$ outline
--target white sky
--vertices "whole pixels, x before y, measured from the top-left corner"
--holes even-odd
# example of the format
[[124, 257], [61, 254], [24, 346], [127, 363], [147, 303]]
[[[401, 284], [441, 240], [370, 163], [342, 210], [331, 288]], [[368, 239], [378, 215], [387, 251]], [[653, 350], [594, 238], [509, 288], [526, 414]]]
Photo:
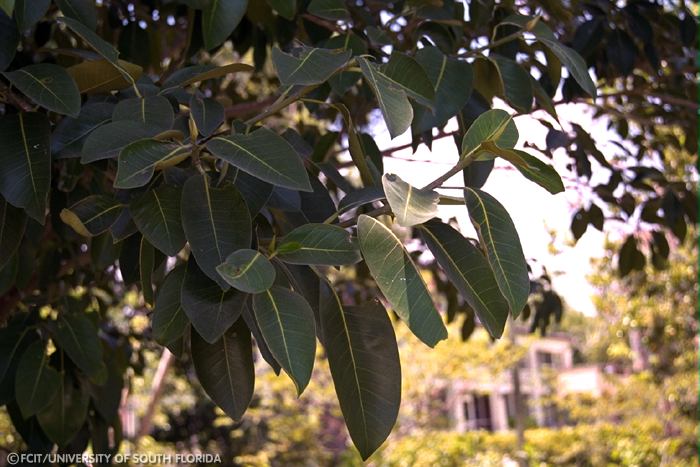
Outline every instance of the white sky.
[[[575, 246], [571, 246], [572, 236], [569, 229], [573, 212], [580, 206], [582, 194], [571, 189], [556, 195], [552, 195], [514, 170], [509, 170], [509, 164], [498, 159], [496, 165], [483, 189], [499, 200], [510, 214], [518, 231], [525, 255], [534, 272], [538, 275], [537, 263], [546, 267], [553, 281], [553, 287], [573, 309], [589, 315], [596, 313], [591, 298], [596, 292], [585, 277], [592, 272], [590, 260], [603, 254], [604, 234], [589, 226], [587, 231]], [[458, 159], [458, 151], [452, 137], [435, 140], [432, 152], [422, 144], [414, 155], [411, 149], [396, 152], [392, 158], [384, 157], [384, 173], [395, 173], [412, 185], [422, 187], [449, 169]], [[615, 151], [614, 146], [600, 143], [612, 138], [601, 122], [594, 123], [583, 105], [572, 104], [558, 107], [559, 117], [566, 130], [569, 122], [574, 122], [589, 130], [602, 152]], [[520, 135], [518, 147], [524, 149], [525, 141], [544, 148], [547, 129], [531, 116], [525, 115], [515, 119]], [[372, 125], [374, 139], [381, 150], [410, 143], [410, 131], [391, 140], [380, 116], [376, 125]], [[465, 206], [440, 206], [439, 215], [444, 219], [456, 217], [463, 233], [475, 237]], [[564, 168], [571, 159], [562, 149], [555, 153], [552, 163], [561, 175], [573, 176]], [[556, 246], [560, 253], [555, 255], [550, 252], [549, 246], [552, 239], [550, 231], [556, 232]], [[462, 174], [446, 182], [444, 186], [463, 186]], [[457, 190], [445, 190], [444, 194], [461, 195]], [[453, 131], [456, 127], [450, 123], [446, 131]], [[565, 180], [565, 186], [572, 186], [574, 182]], [[420, 161], [403, 161], [399, 158], [416, 159]]]

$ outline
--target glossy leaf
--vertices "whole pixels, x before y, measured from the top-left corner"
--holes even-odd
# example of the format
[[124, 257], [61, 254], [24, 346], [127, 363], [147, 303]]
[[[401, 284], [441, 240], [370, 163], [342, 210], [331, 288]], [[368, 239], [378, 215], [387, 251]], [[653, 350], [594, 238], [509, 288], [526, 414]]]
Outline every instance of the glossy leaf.
[[17, 0], [15, 6], [15, 18], [20, 30], [26, 30], [32, 28], [46, 13], [50, 5], [50, 0]]
[[14, 207], [4, 200], [0, 198], [0, 250], [3, 254], [0, 254], [0, 270], [7, 264], [19, 247], [25, 232], [27, 221], [27, 217], [24, 211]]
[[84, 314], [63, 314], [51, 329], [53, 338], [55, 342], [86, 375], [90, 376], [94, 376], [104, 368], [102, 357], [102, 349], [98, 335], [97, 330], [91, 320]]
[[[125, 79], [122, 73], [107, 60], [91, 60], [79, 63], [66, 69], [67, 73], [74, 79], [80, 93], [84, 93], [89, 95], [107, 93], [112, 91], [126, 89], [131, 83], [129, 80]], [[143, 72], [142, 68], [135, 64], [122, 60], [117, 60], [119, 67], [125, 71], [131, 76], [133, 80], [138, 80]]]
[[9, 80], [12, 85], [37, 104], [51, 111], [66, 115], [75, 116], [79, 115], [81, 102], [77, 85], [63, 67], [51, 64], [35, 64], [26, 66], [18, 70], [2, 73], [5, 78]]
[[293, 19], [296, 13], [297, 4], [296, 0], [267, 0], [267, 2], [278, 14], [286, 19], [291, 20]]
[[333, 74], [347, 63], [351, 55], [350, 51], [338, 49], [304, 48], [298, 57], [284, 52], [275, 47], [272, 51], [273, 62], [281, 83], [285, 85], [313, 85], [322, 83], [328, 80]]
[[[186, 86], [203, 81], [223, 77], [233, 73], [244, 72], [250, 72], [254, 71], [254, 67], [243, 63], [233, 63], [218, 67], [214, 67], [201, 71], [197, 71], [178, 84], [181, 86]], [[166, 85], [172, 85], [173, 83], [168, 81]], [[178, 71], [184, 71], [188, 69], [182, 69]]]
[[225, 137], [216, 137], [209, 141], [206, 146], [209, 151], [219, 158], [258, 178], [271, 184], [287, 188], [304, 191], [312, 191], [307, 174], [301, 159], [290, 144], [283, 138], [267, 128], [261, 128], [247, 135], [237, 134]]
[[216, 268], [220, 275], [228, 284], [237, 289], [249, 293], [261, 293], [267, 290], [273, 285], [276, 274], [275, 269], [266, 257], [258, 251], [249, 249], [241, 249], [229, 255], [224, 262]]
[[87, 237], [95, 236], [105, 232], [114, 224], [121, 213], [123, 205], [113, 198], [105, 195], [91, 195], [81, 200], [73, 205], [69, 208], [65, 208], [61, 211], [60, 216], [61, 220], [68, 225], [76, 232], [80, 235]]
[[554, 168], [528, 153], [520, 150], [515, 150], [522, 160], [525, 161], [526, 165], [516, 165], [516, 167], [525, 177], [541, 186], [553, 195], [564, 191], [565, 189], [560, 176]]
[[194, 260], [190, 258], [188, 262], [184, 280], [182, 285], [181, 300], [181, 305], [197, 333], [206, 341], [210, 343], [215, 343], [239, 317], [246, 302], [246, 294], [230, 289], [224, 292], [219, 285], [207, 278]]
[[316, 337], [313, 312], [309, 305], [303, 297], [295, 292], [278, 286], [274, 287], [262, 293], [253, 296], [253, 310], [265, 341], [276, 360], [293, 381], [299, 395], [304, 391], [310, 379], [314, 363], [316, 344]]
[[144, 302], [149, 306], [153, 306], [154, 300], [153, 282], [152, 278], [156, 260], [155, 255], [155, 251], [153, 247], [143, 235], [141, 238], [139, 256], [139, 267], [141, 291], [143, 296]]
[[337, 295], [325, 281], [322, 285], [320, 316], [326, 351], [335, 389], [348, 430], [355, 446], [365, 460], [384, 442], [394, 425], [398, 414], [401, 396], [401, 371], [398, 350], [392, 324], [385, 310], [377, 300], [358, 306], [344, 307]]
[[50, 127], [48, 119], [44, 115], [37, 113], [6, 115], [0, 118], [0, 172], [0, 193], [12, 205], [20, 208], [24, 208], [29, 216], [43, 224], [46, 211], [51, 180], [51, 157], [49, 151]]
[[214, 99], [206, 98], [204, 99], [194, 96], [190, 99], [190, 112], [198, 131], [201, 135], [206, 137], [211, 135], [224, 122], [224, 107]]
[[86, 164], [99, 160], [117, 157], [125, 147], [134, 142], [157, 135], [160, 130], [153, 128], [149, 128], [138, 122], [134, 121], [118, 121], [108, 123], [101, 125], [88, 135], [83, 145], [82, 150], [81, 163]]
[[207, 50], [211, 50], [224, 42], [233, 31], [242, 19], [246, 11], [248, 0], [210, 0], [202, 12], [202, 32], [205, 46]]
[[523, 112], [527, 112], [532, 108], [533, 92], [530, 75], [523, 67], [513, 60], [496, 55], [494, 55], [492, 59], [496, 64], [502, 79], [505, 93], [506, 100], [517, 110]]
[[230, 287], [217, 272], [216, 267], [223, 263], [231, 253], [251, 246], [252, 234], [251, 220], [243, 198], [235, 187], [229, 184], [213, 188], [205, 175], [192, 177], [185, 183], [182, 195], [181, 212], [184, 231], [194, 256], [205, 274], [224, 288]]
[[94, 1], [92, 0], [56, 0], [60, 10], [66, 16], [74, 19], [85, 25], [88, 29], [95, 30], [97, 23], [97, 13]]
[[347, 231], [340, 227], [327, 224], [317, 224], [311, 223], [300, 226], [279, 240], [278, 257], [285, 262], [293, 264], [316, 265], [344, 265], [355, 264], [361, 260], [359, 249]]
[[214, 343], [209, 343], [193, 330], [191, 336], [192, 359], [196, 373], [202, 387], [210, 398], [228, 415], [235, 420], [240, 420], [251, 401], [253, 394], [255, 378], [253, 361], [251, 335], [243, 320], [240, 319]]
[[37, 414], [50, 405], [57, 393], [60, 382], [60, 374], [48, 365], [44, 343], [38, 339], [26, 348], [20, 358], [15, 376], [15, 397], [22, 414], [25, 419]]
[[402, 88], [410, 98], [423, 105], [432, 108], [432, 102], [434, 98], [434, 88], [424, 69], [418, 63], [415, 59], [397, 51], [393, 51], [388, 62], [380, 68], [383, 75], [393, 82], [395, 86]]
[[361, 58], [357, 58], [358, 62], [361, 68], [365, 81], [373, 91], [376, 97], [383, 116], [392, 139], [403, 133], [410, 127], [413, 117], [413, 111], [408, 99], [405, 91], [380, 72], [377, 66], [371, 63], [367, 59]]
[[167, 143], [152, 139], [143, 139], [130, 144], [119, 153], [118, 164], [114, 187], [124, 189], [141, 187], [150, 181], [156, 169], [162, 168], [176, 164], [188, 157], [192, 151], [190, 147], [171, 143]]
[[470, 218], [486, 251], [486, 256], [496, 279], [498, 286], [508, 303], [512, 316], [517, 317], [526, 304], [530, 288], [527, 266], [517, 232], [511, 219], [504, 207], [492, 196], [478, 189], [466, 188], [465, 193], [465, 198]]
[[58, 391], [50, 406], [37, 415], [40, 426], [49, 438], [60, 447], [64, 447], [76, 436], [86, 419], [90, 400], [89, 393], [76, 382], [68, 372], [62, 372], [58, 387]]
[[163, 185], [148, 191], [130, 204], [129, 210], [135, 224], [147, 240], [167, 256], [175, 256], [184, 247], [186, 240], [181, 217], [181, 207], [182, 189], [169, 185]]
[[112, 121], [128, 121], [137, 122], [160, 132], [168, 130], [172, 127], [174, 119], [174, 114], [172, 106], [166, 97], [156, 95], [143, 98], [132, 98], [120, 101], [115, 108], [112, 117]]
[[51, 151], [53, 158], [65, 158], [80, 157], [84, 141], [89, 134], [101, 126], [108, 123], [111, 119], [111, 116], [114, 105], [106, 102], [84, 104], [77, 118], [63, 118], [54, 129], [51, 135]]
[[16, 22], [11, 15], [6, 14], [4, 11], [0, 11], [0, 71], [5, 70], [11, 63], [15, 56], [20, 37]]
[[382, 183], [386, 197], [399, 225], [407, 227], [423, 223], [437, 215], [437, 210], [439, 197], [438, 193], [432, 190], [425, 190], [413, 187], [394, 174], [385, 174], [382, 178]]
[[189, 320], [181, 304], [181, 293], [185, 276], [185, 265], [180, 265], [171, 271], [165, 278], [157, 293], [154, 310], [152, 316], [152, 325], [153, 335], [156, 341], [163, 345], [167, 345], [179, 339], [185, 334]]
[[344, 0], [312, 0], [309, 4], [307, 9], [310, 14], [332, 21], [346, 21], [350, 20], [350, 16], [345, 4]]
[[428, 291], [423, 278], [398, 238], [384, 225], [379, 221], [366, 215], [361, 215], [358, 221], [358, 234], [361, 251], [369, 269], [378, 286], [395, 311], [417, 337], [431, 347], [447, 337], [446, 329]]
[[475, 311], [481, 322], [494, 338], [501, 338], [509, 313], [509, 305], [501, 293], [493, 273], [487, 260], [478, 248], [465, 238], [456, 230], [449, 225], [438, 222], [429, 222], [420, 227], [421, 236], [439, 264], [470, 307]]
[[461, 155], [464, 157], [480, 149], [480, 145], [485, 142], [490, 142], [495, 144], [501, 148], [510, 149], [514, 147], [518, 139], [518, 131], [509, 114], [503, 110], [499, 109], [493, 109], [481, 114], [472, 124], [468, 129], [463, 138], [461, 148]]

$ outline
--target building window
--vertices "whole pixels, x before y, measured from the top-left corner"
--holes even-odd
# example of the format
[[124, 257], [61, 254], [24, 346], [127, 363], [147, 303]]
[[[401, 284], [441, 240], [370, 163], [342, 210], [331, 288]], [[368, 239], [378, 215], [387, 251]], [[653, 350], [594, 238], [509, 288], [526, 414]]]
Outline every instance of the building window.
[[537, 359], [538, 367], [546, 367], [557, 368], [561, 367], [561, 355], [552, 353], [553, 352], [537, 351]]
[[[468, 428], [474, 430], [484, 430], [493, 431], [493, 425], [491, 416], [490, 397], [489, 395], [480, 395], [474, 394], [472, 397], [472, 404], [464, 403], [464, 414], [467, 421]], [[473, 409], [474, 410], [470, 410], [470, 404]]]

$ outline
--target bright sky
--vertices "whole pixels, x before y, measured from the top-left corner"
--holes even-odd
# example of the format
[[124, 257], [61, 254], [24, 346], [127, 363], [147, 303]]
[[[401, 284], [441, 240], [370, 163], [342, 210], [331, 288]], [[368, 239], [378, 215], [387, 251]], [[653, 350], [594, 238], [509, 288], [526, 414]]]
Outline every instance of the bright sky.
[[[573, 309], [589, 315], [596, 313], [591, 298], [596, 292], [585, 277], [592, 272], [590, 259], [603, 255], [604, 235], [590, 226], [585, 234], [574, 247], [570, 245], [572, 237], [569, 229], [573, 212], [580, 206], [581, 194], [571, 189], [554, 196], [510, 168], [508, 163], [498, 160], [495, 167], [483, 189], [499, 200], [510, 214], [518, 231], [526, 258], [536, 274], [540, 273], [537, 264], [545, 266], [553, 280], [553, 287]], [[434, 141], [432, 153], [425, 145], [421, 145], [415, 155], [408, 149], [394, 153], [394, 158], [384, 158], [384, 172], [395, 173], [412, 185], [422, 187], [452, 167], [458, 157], [458, 150], [451, 137]], [[594, 140], [601, 142], [610, 136], [600, 122], [594, 124], [584, 105], [571, 104], [558, 107], [559, 116], [565, 129], [569, 128], [567, 122], [574, 122], [586, 129], [592, 129]], [[518, 147], [524, 149], [525, 141], [544, 148], [548, 129], [530, 116], [524, 115], [515, 119], [520, 135]], [[372, 126], [375, 132], [374, 137], [380, 149], [384, 149], [409, 143], [411, 139], [409, 131], [392, 141], [380, 116], [377, 124]], [[453, 216], [457, 219], [463, 233], [470, 236], [476, 236], [464, 206], [440, 206], [439, 215], [445, 220]], [[555, 152], [553, 164], [560, 174], [571, 176], [564, 167], [571, 159], [563, 150]], [[555, 255], [550, 252], [549, 246], [552, 240], [550, 230], [556, 233], [555, 245], [561, 253]], [[461, 186], [463, 182], [461, 174], [447, 182], [444, 186]], [[604, 144], [599, 146], [602, 151], [615, 150]], [[447, 190], [445, 194], [459, 196], [459, 191]], [[457, 127], [451, 124], [445, 129], [450, 132]], [[399, 158], [417, 159], [419, 161], [403, 161]], [[574, 182], [565, 180], [565, 186], [572, 186]]]

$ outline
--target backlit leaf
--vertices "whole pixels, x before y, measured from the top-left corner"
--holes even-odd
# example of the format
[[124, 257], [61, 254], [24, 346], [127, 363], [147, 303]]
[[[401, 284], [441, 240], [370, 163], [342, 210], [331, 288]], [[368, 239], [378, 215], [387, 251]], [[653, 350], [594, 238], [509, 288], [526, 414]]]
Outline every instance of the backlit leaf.
[[511, 117], [506, 111], [499, 109], [493, 109], [485, 112], [478, 117], [467, 130], [462, 141], [461, 150], [462, 158], [479, 149], [480, 145], [485, 142], [492, 142], [501, 148], [510, 149], [514, 147], [518, 139], [518, 133], [517, 128]]
[[377, 66], [371, 63], [367, 59], [361, 58], [357, 58], [358, 62], [360, 66], [365, 80], [373, 91], [376, 97], [383, 116], [392, 139], [403, 133], [410, 127], [413, 117], [413, 111], [408, 99], [405, 91], [380, 72]]
[[397, 86], [402, 88], [410, 98], [423, 105], [432, 108], [432, 102], [435, 96], [433, 86], [424, 69], [418, 63], [415, 59], [397, 51], [393, 51], [388, 62], [381, 67], [381, 72]]
[[338, 70], [346, 64], [351, 55], [351, 51], [346, 51], [339, 49], [304, 48], [298, 57], [286, 53], [275, 47], [272, 51], [273, 62], [281, 83], [285, 85], [313, 85], [325, 82]]
[[543, 187], [552, 194], [556, 194], [564, 191], [564, 186], [560, 176], [554, 168], [528, 153], [520, 150], [515, 150], [527, 165], [516, 165], [516, 168], [527, 178]]
[[386, 197], [399, 225], [407, 227], [423, 223], [437, 215], [437, 207], [439, 198], [439, 194], [432, 190], [425, 190], [413, 187], [394, 174], [385, 174], [382, 178], [382, 183]]

